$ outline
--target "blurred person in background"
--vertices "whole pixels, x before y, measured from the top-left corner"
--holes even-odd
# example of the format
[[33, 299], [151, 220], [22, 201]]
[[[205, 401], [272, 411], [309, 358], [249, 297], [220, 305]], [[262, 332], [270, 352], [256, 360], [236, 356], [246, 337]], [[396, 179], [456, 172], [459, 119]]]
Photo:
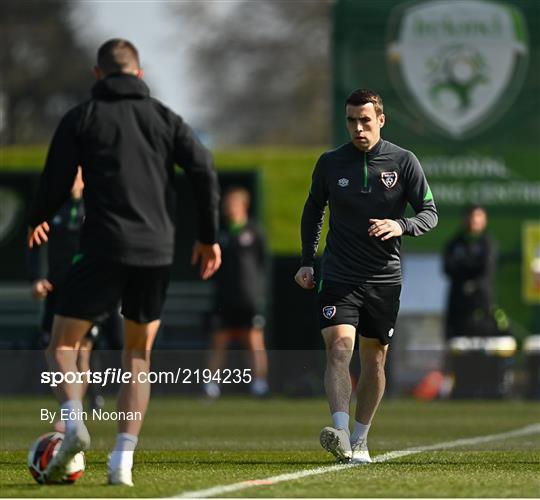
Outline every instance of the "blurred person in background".
[[[40, 347], [47, 347], [50, 341], [54, 316], [58, 299], [66, 280], [69, 269], [73, 261], [78, 259], [82, 226], [84, 221], [84, 211], [82, 170], [79, 166], [71, 191], [71, 196], [49, 222], [50, 230], [46, 247], [47, 265], [46, 274], [42, 265], [42, 246], [35, 246], [27, 251], [28, 272], [32, 287], [32, 294], [35, 300], [45, 300], [40, 327]], [[122, 349], [122, 321], [117, 305], [92, 326], [81, 342], [77, 360], [78, 371], [84, 372], [90, 369], [90, 354], [100, 335], [108, 349]], [[102, 408], [104, 402], [95, 385], [85, 383], [82, 392], [83, 396], [89, 391], [91, 407]], [[56, 431], [63, 432], [63, 421], [59, 420], [55, 425]]]
[[[267, 380], [268, 364], [264, 338], [264, 328], [265, 324], [264, 309], [269, 258], [265, 238], [262, 231], [255, 222], [249, 219], [250, 194], [246, 188], [236, 186], [227, 189], [223, 196], [222, 209], [225, 224], [220, 233], [219, 241], [222, 249], [223, 263], [215, 278], [216, 291], [215, 302], [208, 366], [212, 373], [219, 373], [225, 366], [227, 349], [231, 343], [236, 342], [245, 347], [249, 353], [253, 379], [250, 388], [251, 394], [258, 397], [266, 396], [269, 389]], [[212, 399], [220, 396], [221, 390], [218, 382], [214, 381], [203, 385], [204, 394]]]
[[471, 205], [465, 209], [462, 226], [458, 233], [446, 246], [444, 253], [444, 271], [450, 281], [450, 289], [448, 299], [445, 334], [447, 340], [457, 336], [486, 336], [507, 335], [509, 331], [509, 324], [506, 314], [500, 309], [496, 308], [494, 294], [495, 287], [494, 282], [496, 269], [497, 251], [495, 242], [487, 231], [488, 217], [485, 209], [479, 205]]

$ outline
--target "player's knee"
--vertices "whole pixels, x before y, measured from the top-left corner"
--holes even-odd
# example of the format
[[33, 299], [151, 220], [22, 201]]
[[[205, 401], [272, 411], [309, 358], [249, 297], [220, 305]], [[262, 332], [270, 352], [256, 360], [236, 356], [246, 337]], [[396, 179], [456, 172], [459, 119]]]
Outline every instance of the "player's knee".
[[344, 337], [339, 337], [332, 340], [330, 344], [328, 345], [327, 354], [329, 361], [336, 363], [349, 363], [352, 356], [353, 344], [350, 338]]
[[61, 344], [59, 345], [53, 345], [51, 342], [45, 351], [45, 356], [49, 363], [52, 362], [56, 365], [62, 366], [66, 363], [77, 363], [78, 353], [76, 347]]
[[361, 361], [361, 370], [367, 375], [373, 377], [379, 377], [384, 376], [385, 370], [385, 361], [386, 357], [384, 352], [379, 352], [375, 351], [368, 356], [364, 356]]
[[124, 361], [128, 362], [137, 361], [149, 363], [151, 355], [151, 351], [147, 349], [143, 346], [124, 346], [123, 351], [122, 357]]

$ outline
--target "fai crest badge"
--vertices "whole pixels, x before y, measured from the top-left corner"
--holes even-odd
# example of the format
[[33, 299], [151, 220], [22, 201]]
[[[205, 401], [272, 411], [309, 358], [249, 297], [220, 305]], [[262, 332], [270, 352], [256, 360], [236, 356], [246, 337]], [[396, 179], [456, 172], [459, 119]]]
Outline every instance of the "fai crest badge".
[[341, 187], [345, 187], [349, 185], [349, 179], [346, 178], [342, 178], [338, 180], [338, 185]]
[[394, 171], [390, 172], [381, 172], [381, 180], [383, 184], [387, 189], [391, 189], [392, 188], [396, 185], [398, 178], [398, 173]]
[[326, 319], [330, 319], [333, 318], [336, 312], [336, 306], [326, 306], [322, 308], [323, 315]]
[[389, 24], [389, 44], [387, 51], [389, 68], [392, 79], [405, 104], [413, 114], [427, 120], [445, 135], [458, 139], [478, 133], [492, 124], [506, 111], [519, 91], [526, 72], [528, 53], [526, 24], [519, 8], [515, 5], [486, 0], [431, 0], [399, 5], [392, 13]]

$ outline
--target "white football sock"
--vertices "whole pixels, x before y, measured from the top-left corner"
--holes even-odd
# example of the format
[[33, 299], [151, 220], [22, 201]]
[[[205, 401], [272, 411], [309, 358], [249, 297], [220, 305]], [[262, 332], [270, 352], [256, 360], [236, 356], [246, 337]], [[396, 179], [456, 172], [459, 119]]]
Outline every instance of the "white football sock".
[[355, 421], [354, 429], [352, 434], [351, 437], [351, 442], [356, 442], [361, 439], [366, 439], [369, 431], [370, 427], [371, 424], [363, 424], [357, 421]]
[[336, 412], [332, 414], [332, 418], [334, 426], [337, 429], [341, 429], [346, 430], [347, 433], [350, 433], [349, 428], [349, 414], [345, 412]]
[[263, 396], [267, 394], [269, 390], [269, 388], [268, 384], [266, 380], [261, 378], [258, 378], [254, 379], [251, 385], [250, 390], [251, 394], [255, 395], [256, 396]]
[[118, 433], [115, 446], [109, 458], [108, 467], [110, 471], [118, 469], [127, 469], [131, 470], [133, 465], [133, 459], [134, 451], [137, 445], [138, 437], [127, 433]]
[[73, 399], [64, 402], [61, 406], [61, 412], [60, 416], [63, 421], [65, 425], [65, 430], [67, 434], [77, 429], [80, 425], [84, 425], [83, 418], [84, 420], [82, 401]]

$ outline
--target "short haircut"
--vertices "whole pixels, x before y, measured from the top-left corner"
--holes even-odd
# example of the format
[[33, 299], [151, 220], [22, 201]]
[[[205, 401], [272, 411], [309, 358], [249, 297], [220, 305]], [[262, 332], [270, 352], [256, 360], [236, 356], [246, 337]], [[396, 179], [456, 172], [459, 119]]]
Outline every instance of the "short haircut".
[[471, 216], [474, 211], [479, 210], [483, 211], [487, 216], [487, 212], [486, 210], [482, 205], [478, 204], [468, 204], [470, 205], [466, 205], [463, 211], [463, 215], [467, 218]]
[[99, 49], [97, 55], [97, 65], [105, 74], [118, 73], [133, 69], [139, 69], [139, 57], [137, 49], [130, 41], [118, 38], [106, 41]]
[[345, 102], [345, 105], [360, 106], [370, 103], [373, 103], [375, 110], [377, 116], [383, 114], [383, 102], [381, 97], [375, 92], [371, 90], [367, 89], [356, 89], [350, 93]]

